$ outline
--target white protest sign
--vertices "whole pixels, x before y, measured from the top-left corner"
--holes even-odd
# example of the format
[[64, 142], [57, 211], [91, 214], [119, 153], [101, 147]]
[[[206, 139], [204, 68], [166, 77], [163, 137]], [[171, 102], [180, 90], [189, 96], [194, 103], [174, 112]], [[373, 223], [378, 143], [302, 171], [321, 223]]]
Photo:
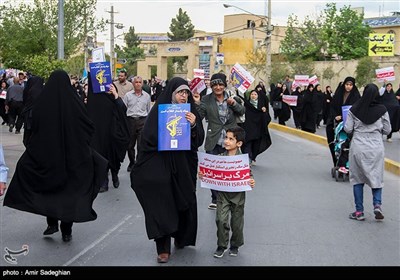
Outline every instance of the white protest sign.
[[293, 90], [298, 86], [302, 87], [303, 86], [308, 86], [309, 82], [309, 75], [295, 75], [295, 78], [292, 84], [292, 90]]
[[316, 75], [313, 75], [313, 76], [309, 78], [309, 84], [312, 84], [314, 86], [318, 84], [319, 84], [319, 83], [318, 79]]
[[92, 62], [104, 62], [105, 60], [104, 48], [102, 47], [98, 47], [100, 48], [96, 48], [92, 50]]
[[382, 82], [385, 80], [389, 81], [393, 81], [396, 79], [395, 76], [394, 67], [392, 66], [390, 67], [383, 68], [377, 69], [375, 70], [377, 79], [378, 79], [378, 82]]
[[297, 106], [297, 104], [298, 96], [294, 95], [283, 95], [282, 97], [282, 101], [286, 103], [290, 106]]
[[204, 79], [205, 73], [204, 69], [193, 69], [194, 73], [194, 78], [197, 78]]
[[195, 92], [200, 93], [206, 88], [206, 84], [205, 84], [204, 80], [203, 80], [199, 78], [195, 78], [189, 83], [189, 87], [192, 92]]
[[231, 78], [233, 86], [239, 90], [242, 93], [246, 92], [247, 90], [254, 81], [255, 80], [253, 76], [244, 68], [238, 63], [236, 63], [231, 70]]
[[218, 191], [231, 192], [235, 192], [248, 191], [252, 189], [249, 183], [250, 179], [251, 179], [250, 174], [249, 159], [248, 154], [237, 155], [233, 156], [220, 156], [198, 152], [198, 156], [199, 170], [203, 175], [199, 182], [201, 182], [200, 186], [204, 188], [213, 189]]

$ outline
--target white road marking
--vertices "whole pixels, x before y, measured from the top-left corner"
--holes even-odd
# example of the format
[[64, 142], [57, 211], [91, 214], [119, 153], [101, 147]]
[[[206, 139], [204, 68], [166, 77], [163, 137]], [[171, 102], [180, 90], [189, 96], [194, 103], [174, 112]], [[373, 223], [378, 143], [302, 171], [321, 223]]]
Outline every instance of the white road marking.
[[130, 219], [132, 218], [132, 215], [129, 215], [124, 218], [123, 218], [121, 222], [120, 222], [115, 226], [106, 232], [106, 233], [96, 240], [91, 244], [84, 249], [67, 262], [62, 265], [64, 266], [68, 266], [85, 254], [90, 250], [93, 248], [108, 236], [119, 228], [124, 224]]

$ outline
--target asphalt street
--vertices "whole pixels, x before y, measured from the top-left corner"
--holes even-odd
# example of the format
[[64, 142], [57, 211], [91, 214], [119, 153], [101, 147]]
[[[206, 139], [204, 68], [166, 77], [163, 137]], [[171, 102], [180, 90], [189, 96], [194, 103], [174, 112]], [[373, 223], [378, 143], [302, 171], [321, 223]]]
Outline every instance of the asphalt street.
[[[108, 192], [100, 193], [93, 204], [99, 218], [93, 222], [74, 224], [72, 241], [68, 243], [62, 241], [60, 232], [47, 237], [41, 235], [46, 227], [45, 217], [19, 211], [6, 207], [0, 207], [0, 249], [1, 253], [0, 267], [37, 266], [126, 266], [130, 267], [187, 266], [343, 266], [400, 266], [400, 210], [399, 177], [385, 171], [385, 187], [383, 193], [383, 210], [386, 218], [380, 223], [374, 219], [370, 189], [366, 187], [364, 193], [365, 221], [350, 220], [347, 215], [354, 210], [352, 188], [348, 182], [336, 182], [330, 175], [331, 161], [328, 148], [281, 132], [270, 130], [273, 143], [269, 149], [257, 158], [257, 162], [253, 169], [256, 185], [254, 189], [246, 194], [244, 237], [246, 243], [240, 248], [238, 257], [232, 257], [227, 254], [221, 259], [213, 258], [216, 247], [215, 211], [207, 208], [210, 201], [210, 191], [199, 187], [197, 191], [198, 207], [198, 232], [196, 246], [180, 249], [173, 248], [170, 260], [167, 264], [157, 264], [155, 243], [147, 238], [142, 208], [130, 186], [130, 178], [126, 170], [127, 157], [120, 171], [121, 186], [117, 189], [111, 186]], [[23, 151], [22, 136], [9, 133], [3, 125], [0, 129], [0, 140], [4, 146], [6, 162], [10, 168], [9, 179], [13, 176], [16, 163]], [[12, 265], [5, 261], [5, 248], [20, 251], [24, 244], [29, 246], [29, 254], [16, 256], [17, 264]], [[4, 197], [0, 197], [1, 205]], [[392, 144], [400, 140], [395, 139]]]

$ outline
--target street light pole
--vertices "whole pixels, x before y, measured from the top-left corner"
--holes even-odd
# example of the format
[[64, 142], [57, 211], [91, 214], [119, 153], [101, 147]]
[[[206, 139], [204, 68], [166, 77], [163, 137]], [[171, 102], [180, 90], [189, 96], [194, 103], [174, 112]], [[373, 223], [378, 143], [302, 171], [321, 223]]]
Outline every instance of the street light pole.
[[266, 41], [266, 78], [265, 82], [268, 86], [269, 85], [271, 76], [271, 38], [272, 34], [271, 17], [271, 0], [268, 0], [268, 19]]
[[[266, 54], [265, 71], [266, 75], [265, 82], [267, 84], [269, 84], [269, 80], [271, 75], [271, 36], [272, 32], [271, 15], [271, 0], [268, 0], [268, 18], [267, 16], [268, 23], [267, 21], [266, 36], [265, 40], [266, 48]], [[261, 19], [265, 21], [265, 18], [263, 18], [246, 10], [234, 5], [224, 4], [222, 5], [226, 8], [228, 8], [233, 7], [243, 11], [249, 14], [256, 16]]]
[[59, 60], [63, 60], [64, 58], [64, 0], [58, 0], [58, 39], [57, 37], [58, 47], [57, 57]]

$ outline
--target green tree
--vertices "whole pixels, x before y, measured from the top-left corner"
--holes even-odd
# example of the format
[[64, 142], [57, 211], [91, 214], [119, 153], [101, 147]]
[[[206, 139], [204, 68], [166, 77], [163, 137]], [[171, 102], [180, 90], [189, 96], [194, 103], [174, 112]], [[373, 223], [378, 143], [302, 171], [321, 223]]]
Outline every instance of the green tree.
[[[35, 57], [39, 58], [46, 57], [50, 63], [57, 59], [57, 36], [58, 14], [58, 5], [57, 1], [51, 0], [33, 0], [33, 3], [16, 2], [11, 0], [6, 0], [4, 4], [0, 5], [2, 16], [0, 20], [0, 59], [5, 66], [22, 69], [32, 68], [28, 61]], [[95, 31], [102, 30], [104, 26], [102, 20], [95, 20], [95, 9], [97, 0], [66, 0], [64, 6], [64, 51], [66, 59], [72, 54], [77, 52], [87, 35], [96, 33]], [[91, 11], [89, 14], [81, 11]], [[81, 28], [83, 23], [86, 28]]]
[[293, 70], [294, 75], [308, 75], [312, 76], [312, 75], [316, 74], [314, 68], [314, 64], [312, 60], [310, 59], [306, 59], [308, 60], [298, 60], [290, 64]]
[[82, 54], [72, 57], [65, 61], [65, 71], [72, 75], [77, 75], [75, 76], [81, 77], [83, 73], [84, 67], [84, 54]]
[[307, 16], [304, 21], [305, 22], [300, 23], [297, 17], [298, 16], [290, 15], [288, 19], [288, 26], [284, 40], [282, 42], [281, 47], [283, 52], [286, 56], [290, 63], [299, 59], [304, 60], [310, 59], [315, 60], [324, 60], [324, 55], [323, 50], [325, 47], [326, 43], [323, 39], [322, 34], [322, 23], [320, 19], [313, 21]]
[[59, 60], [55, 60], [55, 59], [50, 61], [46, 55], [36, 55], [29, 57], [25, 57], [26, 61], [26, 71], [28, 71], [47, 80], [52, 72], [57, 69], [65, 69], [65, 61]]
[[355, 73], [356, 73], [356, 82], [359, 87], [364, 86], [373, 81], [376, 77], [375, 69], [379, 68], [378, 64], [372, 60], [372, 58], [367, 56], [360, 59], [358, 62]]
[[272, 67], [271, 74], [271, 83], [274, 83], [281, 82], [285, 79], [286, 75], [288, 75], [290, 76], [289, 70], [286, 64], [282, 63], [274, 63]]
[[371, 33], [371, 28], [363, 23], [364, 15], [359, 15], [353, 10], [351, 10], [350, 6], [345, 6], [338, 11], [335, 3], [327, 3], [325, 11], [325, 20], [322, 31], [323, 31], [323, 40], [328, 42], [328, 48], [326, 48], [327, 57], [332, 57], [332, 55], [336, 55], [341, 59], [345, 60], [361, 58], [367, 55], [368, 51], [368, 40], [364, 39]]
[[144, 57], [144, 50], [139, 47], [141, 41], [139, 37], [135, 32], [135, 29], [132, 25], [127, 32], [124, 37], [125, 45], [127, 46], [123, 47], [116, 45], [115, 50], [118, 58], [122, 58], [127, 60], [125, 67], [129, 75], [136, 75], [137, 69], [137, 60]]
[[[191, 22], [190, 18], [185, 11], [184, 13], [180, 7], [177, 15], [176, 18], [173, 18], [170, 25], [170, 29], [171, 33], [167, 33], [171, 41], [185, 41], [194, 36], [194, 26]], [[173, 63], [177, 65], [178, 70], [183, 71], [183, 66], [187, 58], [185, 57], [173, 57]]]
[[338, 11], [335, 3], [328, 3], [325, 10], [314, 20], [307, 16], [303, 23], [299, 21], [296, 15], [290, 15], [288, 19], [287, 29], [285, 38], [282, 42], [282, 51], [290, 62], [300, 59], [311, 59], [315, 61], [320, 61], [330, 59], [334, 56], [338, 58], [346, 60], [359, 58], [365, 56], [368, 50], [368, 40], [365, 39], [370, 32], [370, 27], [363, 24], [364, 15], [359, 15], [348, 6], [345, 6]]
[[171, 41], [185, 41], [190, 38], [193, 37], [194, 33], [194, 26], [191, 22], [191, 18], [187, 15], [186, 11], [184, 12], [180, 7], [177, 15], [176, 18], [173, 18], [170, 25], [170, 29], [171, 33], [167, 33]]

